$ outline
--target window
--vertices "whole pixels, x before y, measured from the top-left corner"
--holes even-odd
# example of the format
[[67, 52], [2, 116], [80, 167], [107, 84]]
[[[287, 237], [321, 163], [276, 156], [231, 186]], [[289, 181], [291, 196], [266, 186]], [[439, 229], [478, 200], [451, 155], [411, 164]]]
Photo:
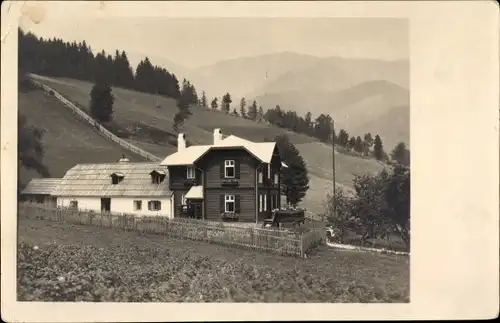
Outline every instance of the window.
[[264, 203], [263, 207], [263, 211], [267, 211], [267, 195], [266, 193], [263, 197], [263, 201]]
[[140, 200], [134, 200], [133, 205], [134, 203], [134, 210], [137, 211], [141, 210], [142, 208], [142, 201]]
[[153, 211], [157, 211], [161, 210], [161, 201], [155, 200], [148, 202], [148, 210]]
[[275, 184], [279, 184], [279, 177], [278, 173], [275, 173], [274, 176], [274, 182]]
[[182, 195], [181, 196], [181, 205], [187, 205], [186, 195], [184, 194]]
[[161, 171], [159, 171], [153, 170], [150, 174], [151, 176], [152, 184], [158, 184], [162, 183], [166, 176], [165, 172]]
[[225, 195], [225, 212], [235, 212], [235, 196], [233, 195]]
[[271, 195], [271, 210], [277, 209], [278, 207], [278, 195]]
[[155, 184], [159, 184], [164, 180], [165, 176], [163, 175], [157, 174], [153, 174], [152, 177], [152, 183]]
[[74, 200], [72, 200], [71, 202], [70, 200], [69, 207], [69, 208], [73, 209], [77, 209], [78, 207], [78, 201]]
[[194, 179], [195, 177], [195, 168], [191, 166], [188, 166], [187, 169], [187, 179]]
[[271, 165], [269, 162], [268, 167], [268, 174], [267, 172], [268, 178], [271, 178]]
[[119, 173], [113, 173], [111, 176], [111, 180], [114, 185], [118, 184], [123, 180], [124, 176], [123, 174]]
[[259, 183], [263, 183], [263, 172], [260, 170], [258, 170], [258, 179]]
[[262, 212], [263, 210], [263, 196], [261, 193], [259, 196], [259, 212]]
[[235, 176], [235, 161], [233, 160], [225, 160], [225, 170], [224, 175], [225, 173], [225, 178], [234, 178]]

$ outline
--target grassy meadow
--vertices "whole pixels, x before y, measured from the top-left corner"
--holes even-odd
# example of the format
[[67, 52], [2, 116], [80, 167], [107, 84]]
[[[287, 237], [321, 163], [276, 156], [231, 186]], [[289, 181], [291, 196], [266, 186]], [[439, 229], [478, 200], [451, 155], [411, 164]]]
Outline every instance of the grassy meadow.
[[[52, 177], [62, 177], [67, 170], [78, 163], [93, 163], [117, 161], [124, 153], [136, 161], [146, 161], [142, 157], [134, 154], [103, 137], [91, 126], [77, 118], [70, 110], [57, 100], [39, 89], [20, 84], [18, 96], [18, 105], [19, 113], [25, 115], [28, 123], [45, 131], [43, 142], [45, 150], [44, 161]], [[19, 172], [21, 183], [27, 184], [31, 178], [41, 176], [32, 170], [21, 168]]]

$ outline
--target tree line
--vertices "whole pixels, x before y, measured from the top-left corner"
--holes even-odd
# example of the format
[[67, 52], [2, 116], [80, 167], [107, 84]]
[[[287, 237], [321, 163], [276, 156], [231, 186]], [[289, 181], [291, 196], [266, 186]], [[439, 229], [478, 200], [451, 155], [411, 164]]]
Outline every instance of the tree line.
[[[147, 56], [139, 62], [134, 72], [125, 51], [116, 50], [113, 54], [107, 53], [103, 50], [94, 54], [91, 47], [84, 41], [80, 42], [65, 42], [61, 39], [56, 38], [48, 39], [40, 38], [31, 33], [26, 33], [18, 29], [19, 39], [18, 55], [20, 72], [29, 72], [54, 77], [66, 77], [95, 83], [99, 83], [156, 94], [177, 99], [181, 96], [180, 84], [175, 74], [169, 72], [164, 68], [152, 64]], [[190, 84], [194, 91], [194, 86]]]
[[59, 38], [46, 39], [40, 38], [31, 33], [26, 33], [18, 28], [19, 42], [18, 52], [19, 58], [19, 69], [21, 74], [28, 72], [53, 77], [64, 77], [93, 82], [94, 84], [90, 93], [90, 110], [93, 117], [102, 122], [108, 122], [112, 120], [114, 98], [111, 87], [115, 86], [176, 99], [179, 110], [174, 119], [174, 130], [181, 126], [190, 114], [189, 105], [198, 104], [199, 100], [195, 86], [185, 78], [180, 85], [175, 74], [169, 72], [164, 68], [152, 64], [147, 56], [139, 62], [134, 72], [125, 51], [116, 50], [113, 56], [103, 50], [94, 55], [91, 47], [85, 42], [65, 42]]

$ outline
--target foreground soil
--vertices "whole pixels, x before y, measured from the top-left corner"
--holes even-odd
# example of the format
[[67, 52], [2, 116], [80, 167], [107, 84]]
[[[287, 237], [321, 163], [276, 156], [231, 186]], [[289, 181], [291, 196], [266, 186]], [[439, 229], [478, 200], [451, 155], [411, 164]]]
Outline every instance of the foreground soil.
[[305, 259], [298, 259], [229, 248], [211, 244], [191, 241], [170, 239], [159, 235], [143, 235], [139, 233], [20, 218], [18, 233], [18, 300], [57, 301], [169, 302], [389, 302], [409, 302], [409, 257], [377, 254], [364, 252], [333, 250], [323, 246]]

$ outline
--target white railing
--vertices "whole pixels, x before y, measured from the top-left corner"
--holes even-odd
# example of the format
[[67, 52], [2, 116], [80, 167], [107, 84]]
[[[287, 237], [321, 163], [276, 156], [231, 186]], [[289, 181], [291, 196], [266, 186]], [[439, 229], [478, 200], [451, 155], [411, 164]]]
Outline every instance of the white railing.
[[151, 161], [161, 161], [161, 158], [143, 150], [131, 144], [115, 135], [104, 127], [98, 122], [86, 113], [49, 86], [43, 84], [31, 78], [31, 82], [36, 86], [42, 89], [47, 93], [51, 94], [61, 102], [67, 107], [71, 109], [76, 115], [87, 122], [100, 132], [103, 136], [111, 140], [126, 149]]

